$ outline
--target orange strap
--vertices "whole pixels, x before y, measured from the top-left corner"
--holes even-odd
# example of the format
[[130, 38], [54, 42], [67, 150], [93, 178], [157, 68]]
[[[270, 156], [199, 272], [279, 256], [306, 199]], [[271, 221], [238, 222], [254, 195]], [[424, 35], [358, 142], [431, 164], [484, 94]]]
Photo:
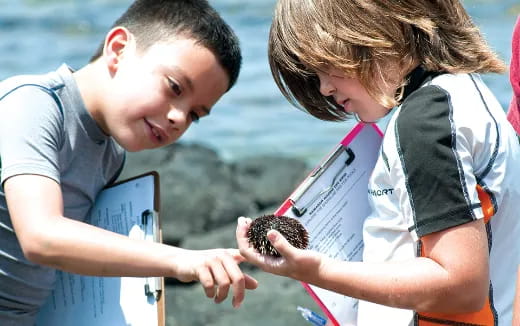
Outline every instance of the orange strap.
[[481, 203], [481, 205], [484, 215], [484, 220], [487, 224], [495, 213], [493, 204], [490, 195], [479, 185], [477, 185], [477, 189], [478, 197]]

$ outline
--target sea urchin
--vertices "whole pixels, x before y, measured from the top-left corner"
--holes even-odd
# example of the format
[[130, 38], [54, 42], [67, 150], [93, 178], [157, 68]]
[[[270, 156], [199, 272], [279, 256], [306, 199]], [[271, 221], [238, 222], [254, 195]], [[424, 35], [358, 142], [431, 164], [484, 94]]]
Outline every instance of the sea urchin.
[[297, 220], [286, 216], [264, 215], [253, 220], [247, 233], [249, 243], [252, 244], [255, 249], [262, 254], [277, 257], [281, 256], [277, 250], [273, 247], [267, 238], [267, 231], [274, 229], [281, 233], [288, 241], [292, 245], [300, 249], [306, 249], [308, 245], [308, 233], [301, 223]]

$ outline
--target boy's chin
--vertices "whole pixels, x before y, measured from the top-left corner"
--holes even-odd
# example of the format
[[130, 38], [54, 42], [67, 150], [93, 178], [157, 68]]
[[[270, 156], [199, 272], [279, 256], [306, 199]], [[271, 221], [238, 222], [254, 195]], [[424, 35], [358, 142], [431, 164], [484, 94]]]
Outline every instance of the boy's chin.
[[143, 145], [143, 144], [130, 143], [128, 142], [120, 141], [116, 139], [116, 141], [125, 151], [130, 152], [136, 152], [143, 151], [143, 150], [155, 148], [156, 147], [148, 146], [148, 147]]
[[113, 137], [116, 142], [124, 149], [128, 152], [136, 152], [164, 147], [171, 144], [177, 140], [177, 138], [171, 139], [170, 141], [154, 142], [151, 141], [147, 142], [143, 142], [135, 141], [132, 139], [127, 139], [123, 138]]

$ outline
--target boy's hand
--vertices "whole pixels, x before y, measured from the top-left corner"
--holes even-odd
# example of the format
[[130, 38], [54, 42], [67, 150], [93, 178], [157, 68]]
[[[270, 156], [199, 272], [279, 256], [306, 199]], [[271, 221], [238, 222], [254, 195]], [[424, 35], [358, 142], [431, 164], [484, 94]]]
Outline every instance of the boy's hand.
[[249, 262], [267, 272], [283, 276], [291, 277], [291, 278], [306, 282], [312, 282], [317, 276], [323, 261], [323, 256], [319, 253], [308, 250], [299, 249], [293, 246], [276, 230], [272, 230], [267, 233], [267, 237], [275, 249], [280, 253], [282, 257], [273, 257], [261, 254], [251, 246], [248, 240], [247, 233], [251, 223], [251, 218], [239, 217], [236, 232], [236, 236], [240, 254]]
[[241, 271], [238, 264], [245, 261], [237, 249], [212, 249], [210, 250], [185, 250], [182, 257], [177, 257], [178, 262], [175, 277], [183, 282], [199, 281], [203, 287], [207, 297], [214, 298], [215, 303], [220, 303], [226, 299], [229, 291], [230, 285], [233, 289], [233, 299], [232, 303], [233, 307], [238, 308], [244, 300], [245, 294], [245, 289], [255, 289], [259, 283], [255, 279]]

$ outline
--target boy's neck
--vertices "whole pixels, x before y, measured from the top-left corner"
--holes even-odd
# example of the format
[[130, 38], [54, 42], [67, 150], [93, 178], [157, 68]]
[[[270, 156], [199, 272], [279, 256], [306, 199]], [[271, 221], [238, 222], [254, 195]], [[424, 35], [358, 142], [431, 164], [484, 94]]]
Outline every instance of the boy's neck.
[[104, 128], [103, 110], [103, 104], [106, 103], [105, 96], [105, 91], [110, 88], [107, 83], [108, 77], [108, 73], [102, 64], [102, 58], [100, 58], [95, 61], [90, 63], [73, 73], [73, 76], [77, 84], [78, 88], [86, 109], [101, 128], [106, 134], [106, 128]]

